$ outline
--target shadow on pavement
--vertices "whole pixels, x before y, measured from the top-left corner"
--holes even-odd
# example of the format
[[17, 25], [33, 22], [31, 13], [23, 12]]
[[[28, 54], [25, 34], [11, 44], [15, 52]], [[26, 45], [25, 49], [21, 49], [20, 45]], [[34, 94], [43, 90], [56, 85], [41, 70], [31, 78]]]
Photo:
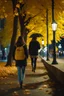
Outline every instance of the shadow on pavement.
[[[21, 92], [21, 94], [23, 94], [23, 90], [26, 90], [26, 89], [31, 90], [32, 89], [33, 90], [33, 89], [36, 89], [39, 88], [40, 85], [43, 85], [45, 83], [45, 81], [44, 82], [28, 83], [27, 84], [23, 84], [23, 89], [20, 88], [20, 87], [17, 86], [16, 88], [14, 87], [14, 88], [10, 88], [8, 90], [1, 90], [1, 92], [0, 92], [0, 96], [11, 96], [11, 94], [13, 94], [14, 92]], [[46, 81], [47, 82], [47, 81]], [[16, 96], [16, 95], [15, 96]]]
[[0, 94], [2, 96], [7, 96], [15, 91], [17, 91], [22, 90], [18, 87], [14, 88], [11, 88], [6, 91], [5, 89], [4, 91], [2, 90]]
[[27, 89], [36, 89], [37, 88], [45, 82], [38, 82], [36, 83], [29, 83], [24, 85], [24, 88]]
[[36, 77], [34, 78], [38, 77], [43, 76], [48, 74], [48, 72], [47, 72], [40, 74], [41, 73], [35, 74], [29, 74], [31, 73], [25, 75], [28, 77]]

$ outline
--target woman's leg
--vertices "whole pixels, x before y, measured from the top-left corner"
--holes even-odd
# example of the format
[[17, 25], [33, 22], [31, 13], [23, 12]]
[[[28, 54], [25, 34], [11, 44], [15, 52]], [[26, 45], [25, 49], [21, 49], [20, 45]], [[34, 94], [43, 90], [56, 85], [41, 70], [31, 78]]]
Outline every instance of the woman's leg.
[[20, 84], [21, 81], [21, 67], [17, 67], [18, 73], [18, 80]]
[[34, 71], [35, 73], [36, 65], [37, 58], [34, 58]]
[[31, 62], [32, 70], [33, 72], [33, 58], [31, 58]]
[[22, 82], [23, 82], [25, 75], [25, 66], [22, 66], [21, 78]]
[[18, 78], [20, 86], [20, 88], [22, 88], [23, 80], [24, 80], [25, 70], [25, 66], [22, 66], [22, 69], [21, 67], [17, 67], [18, 71]]

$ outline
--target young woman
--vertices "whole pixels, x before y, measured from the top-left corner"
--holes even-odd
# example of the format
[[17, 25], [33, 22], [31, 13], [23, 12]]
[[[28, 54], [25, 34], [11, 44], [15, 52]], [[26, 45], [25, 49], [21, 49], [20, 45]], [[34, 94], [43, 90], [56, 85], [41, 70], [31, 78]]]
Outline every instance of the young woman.
[[25, 43], [23, 38], [20, 36], [19, 37], [16, 44], [14, 50], [15, 50], [14, 54], [15, 52], [15, 59], [18, 72], [18, 78], [20, 86], [22, 89], [23, 79], [24, 81], [25, 70], [27, 63], [28, 54], [27, 47]]

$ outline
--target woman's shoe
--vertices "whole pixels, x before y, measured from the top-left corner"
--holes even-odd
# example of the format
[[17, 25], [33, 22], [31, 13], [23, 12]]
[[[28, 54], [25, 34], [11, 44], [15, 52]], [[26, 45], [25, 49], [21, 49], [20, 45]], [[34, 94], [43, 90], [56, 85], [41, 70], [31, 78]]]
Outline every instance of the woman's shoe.
[[33, 71], [35, 74], [35, 69]]
[[33, 72], [34, 68], [32, 68], [32, 70]]
[[23, 82], [21, 80], [20, 84], [20, 88], [22, 88], [22, 86]]

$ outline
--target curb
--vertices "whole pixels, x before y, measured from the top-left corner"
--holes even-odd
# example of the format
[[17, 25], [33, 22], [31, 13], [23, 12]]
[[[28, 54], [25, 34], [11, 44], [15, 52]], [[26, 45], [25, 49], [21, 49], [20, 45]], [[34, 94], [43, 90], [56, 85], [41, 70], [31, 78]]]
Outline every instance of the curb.
[[60, 83], [63, 84], [64, 84], [64, 72], [56, 67], [57, 66], [53, 65], [50, 64], [42, 58], [41, 58], [43, 63], [45, 67], [48, 72], [49, 77], [55, 81]]

